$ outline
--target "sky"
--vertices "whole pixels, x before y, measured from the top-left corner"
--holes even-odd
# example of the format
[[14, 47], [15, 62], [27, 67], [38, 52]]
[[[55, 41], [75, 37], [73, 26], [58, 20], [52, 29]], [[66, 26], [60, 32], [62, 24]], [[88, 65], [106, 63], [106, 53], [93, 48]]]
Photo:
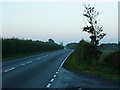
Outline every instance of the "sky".
[[[2, 15], [2, 25], [2, 37], [7, 38], [15, 37], [20, 38], [44, 41], [46, 41], [50, 38], [51, 38], [57, 43], [63, 42], [65, 44], [64, 45], [71, 42], [78, 42], [82, 39], [89, 41], [89, 34], [86, 34], [88, 33], [82, 31], [82, 29], [85, 25], [85, 19], [86, 19], [83, 15], [84, 9], [83, 4], [86, 2], [5, 2], [1, 4], [0, 5], [2, 6], [1, 9], [2, 11], [0, 15]], [[102, 26], [104, 31], [103, 32], [107, 33], [106, 37], [102, 40], [99, 42], [104, 43], [113, 42], [113, 43], [118, 41], [118, 3], [116, 2], [87, 2], [87, 4], [91, 4], [90, 5], [95, 7], [96, 10], [102, 12], [98, 17], [97, 19]]]

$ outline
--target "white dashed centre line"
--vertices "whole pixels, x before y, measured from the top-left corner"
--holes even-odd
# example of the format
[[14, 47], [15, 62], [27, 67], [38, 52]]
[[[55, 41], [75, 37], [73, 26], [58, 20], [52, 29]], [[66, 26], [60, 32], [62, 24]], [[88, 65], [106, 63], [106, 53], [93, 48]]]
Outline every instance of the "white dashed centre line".
[[55, 73], [58, 74], [58, 72]]
[[49, 88], [51, 85], [52, 84], [49, 84], [45, 87]]
[[53, 82], [55, 80], [53, 79], [52, 78], [50, 82]]
[[42, 57], [47, 57], [49, 55], [46, 55]]
[[16, 68], [14, 67], [13, 67], [9, 69], [4, 71], [4, 72], [8, 72], [14, 70]]
[[37, 58], [40, 59], [42, 58]]
[[55, 78], [56, 76], [57, 75], [52, 76]]
[[[50, 87], [52, 82], [53, 82], [55, 77], [56, 77], [59, 72], [61, 67], [62, 67], [64, 63], [70, 55], [72, 52], [64, 59], [64, 60], [60, 66], [59, 67], [57, 71], [53, 77], [50, 81], [50, 83], [45, 87], [48, 88]], [[46, 56], [48, 56], [47, 54]]]
[[24, 66], [26, 64], [20, 64]]
[[31, 62], [33, 61], [29, 61], [29, 62], [26, 63], [28, 64], [33, 63]]

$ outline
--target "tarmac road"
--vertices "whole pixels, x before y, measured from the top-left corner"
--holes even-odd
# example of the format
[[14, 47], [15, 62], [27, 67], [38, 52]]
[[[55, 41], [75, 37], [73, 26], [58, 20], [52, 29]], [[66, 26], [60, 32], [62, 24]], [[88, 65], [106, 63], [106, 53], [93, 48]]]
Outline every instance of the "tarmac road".
[[52, 77], [56, 75], [57, 73], [57, 72], [63, 64], [66, 59], [73, 51], [74, 50], [70, 50], [67, 49], [65, 50], [54, 51], [52, 52], [36, 55], [31, 56], [23, 58], [22, 58], [15, 60], [7, 61], [2, 63], [3, 68], [2, 69], [2, 88], [43, 88], [50, 87], [49, 81], [50, 83], [52, 78]]

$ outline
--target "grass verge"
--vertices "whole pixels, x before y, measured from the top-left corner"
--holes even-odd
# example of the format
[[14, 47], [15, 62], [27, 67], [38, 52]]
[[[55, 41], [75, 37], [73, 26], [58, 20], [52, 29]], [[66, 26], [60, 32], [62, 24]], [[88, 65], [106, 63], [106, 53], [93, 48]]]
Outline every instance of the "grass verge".
[[[116, 80], [120, 80], [120, 76], [118, 74], [118, 70], [116, 70], [107, 66], [103, 66], [105, 65], [101, 63], [98, 63], [95, 65], [94, 66], [89, 64], [90, 63], [83, 62], [79, 62], [81, 61], [76, 60], [75, 53], [72, 53], [70, 57], [68, 58], [64, 64], [64, 67], [67, 69], [79, 72], [84, 72], [84, 73], [96, 76], [102, 77], [108, 79]], [[115, 51], [103, 51], [103, 56], [102, 54], [101, 59], [105, 58], [106, 56]]]

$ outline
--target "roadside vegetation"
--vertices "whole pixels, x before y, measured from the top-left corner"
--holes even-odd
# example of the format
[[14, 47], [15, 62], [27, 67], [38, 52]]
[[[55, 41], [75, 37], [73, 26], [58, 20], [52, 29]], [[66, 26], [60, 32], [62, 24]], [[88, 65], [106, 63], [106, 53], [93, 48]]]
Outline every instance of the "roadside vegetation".
[[77, 44], [78, 43], [68, 43], [66, 46], [67, 49], [75, 49], [75, 48]]
[[117, 80], [120, 80], [120, 74], [119, 70], [120, 62], [120, 51], [115, 50], [110, 50], [101, 49], [103, 45], [99, 45], [100, 40], [104, 38], [106, 35], [106, 33], [103, 33], [103, 30], [101, 24], [100, 26], [98, 22], [99, 20], [95, 18], [97, 18], [100, 13], [101, 15], [101, 13], [95, 10], [95, 8], [85, 4], [84, 7], [84, 13], [83, 15], [86, 19], [86, 25], [87, 26], [83, 27], [83, 31], [89, 33], [90, 35], [89, 37], [91, 41], [90, 42], [84, 41], [86, 40], [81, 40], [77, 45], [73, 54], [69, 57], [67, 61], [65, 62], [64, 67], [68, 69], [73, 70], [80, 72], [84, 72], [93, 75], [100, 76], [106, 78]]
[[47, 52], [56, 50], [63, 49], [64, 47], [55, 43], [47, 42], [38, 41], [37, 39], [37, 41], [27, 40], [16, 38], [2, 38], [2, 60], [4, 61], [17, 58], [25, 56], [37, 54]]
[[97, 60], [97, 62], [94, 57], [94, 53], [96, 53], [96, 52], [92, 45], [90, 45], [92, 44], [83, 40], [81, 40], [78, 44], [75, 50], [67, 60], [64, 65], [64, 67], [70, 70], [76, 71], [79, 72], [83, 72], [87, 74], [98, 76], [109, 79], [118, 80], [120, 80], [120, 74], [119, 70], [120, 62], [120, 51], [112, 50], [103, 50], [102, 49], [101, 54]]

